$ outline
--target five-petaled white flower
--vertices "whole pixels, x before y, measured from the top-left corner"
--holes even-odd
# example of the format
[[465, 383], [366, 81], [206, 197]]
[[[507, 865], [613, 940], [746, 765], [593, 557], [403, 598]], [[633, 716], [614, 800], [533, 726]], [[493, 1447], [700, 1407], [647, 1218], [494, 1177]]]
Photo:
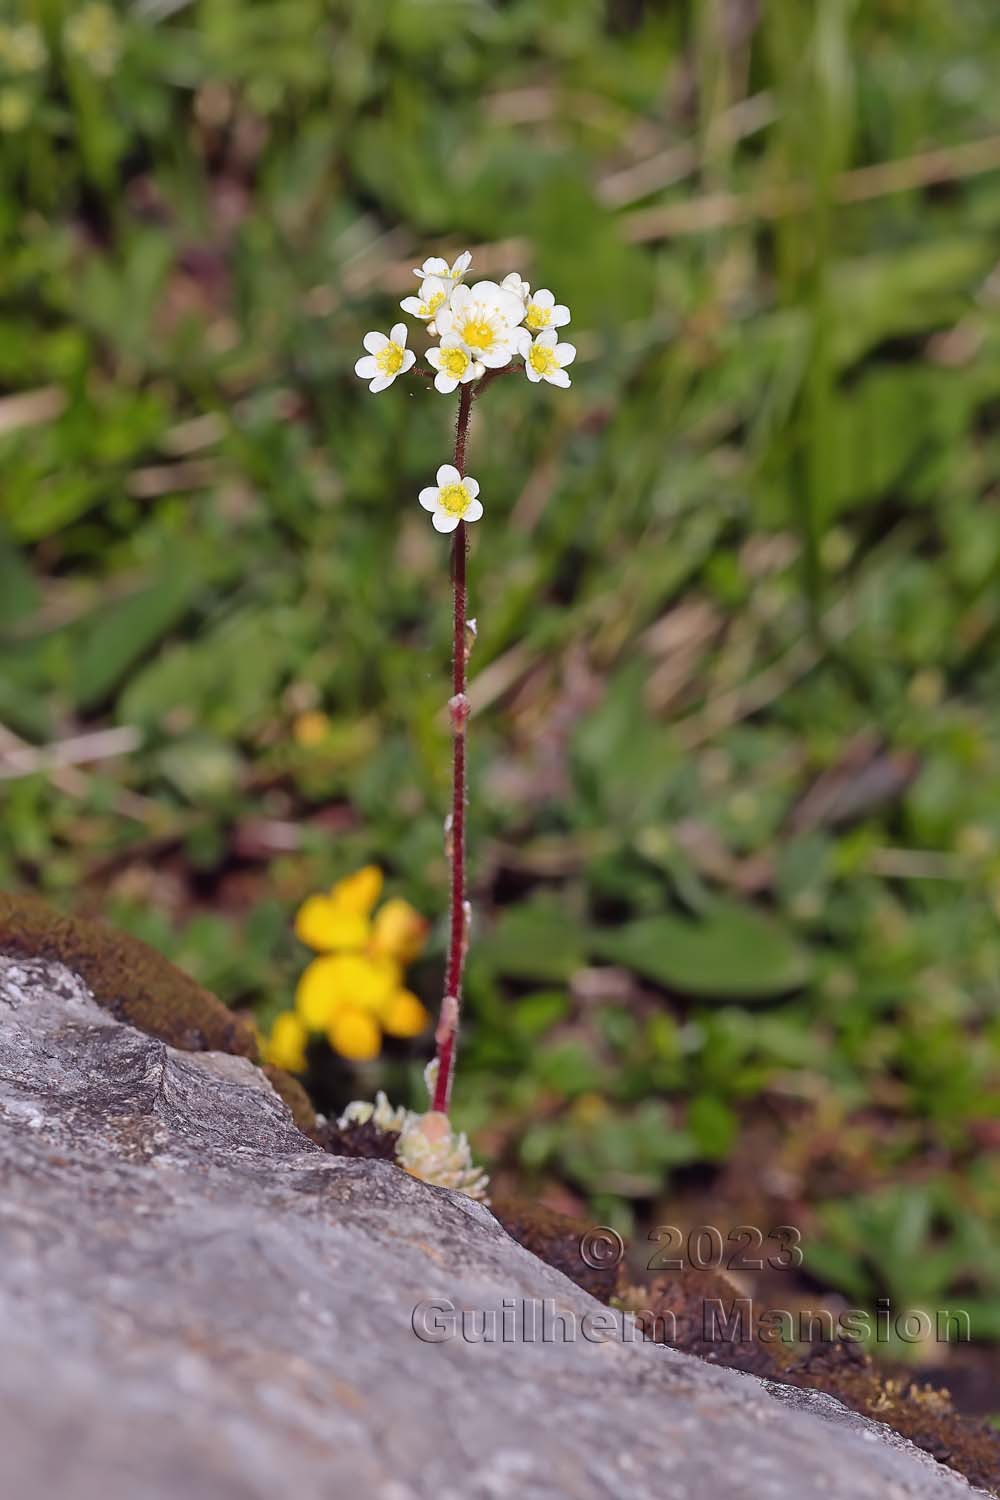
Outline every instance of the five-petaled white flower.
[[430, 277], [439, 278], [455, 283], [460, 282], [471, 262], [472, 256], [471, 251], [464, 251], [450, 266], [443, 257], [432, 257], [427, 259], [420, 268], [414, 268], [414, 274], [422, 280]]
[[464, 384], [483, 375], [485, 366], [472, 356], [456, 334], [448, 334], [442, 338], [439, 347], [428, 350], [427, 361], [437, 372], [434, 382], [435, 387], [440, 393], [448, 394], [454, 391], [459, 384]]
[[481, 281], [470, 287], [463, 285], [456, 286], [447, 305], [440, 308], [436, 315], [436, 323], [441, 335], [455, 335], [475, 358], [488, 368], [499, 368], [509, 363], [515, 352], [524, 352], [531, 337], [519, 326], [523, 317], [523, 302], [513, 292], [490, 281]]
[[451, 291], [451, 283], [436, 275], [426, 277], [422, 282], [419, 295], [405, 297], [400, 304], [403, 311], [423, 320], [432, 319], [439, 308], [446, 303]]
[[524, 325], [532, 332], [537, 333], [543, 330], [562, 327], [570, 321], [570, 313], [568, 307], [562, 304], [556, 304], [553, 293], [547, 289], [541, 289], [526, 297]]
[[415, 362], [416, 354], [406, 348], [407, 331], [406, 324], [398, 323], [392, 326], [389, 337], [377, 331], [368, 331], [363, 340], [363, 346], [369, 352], [355, 363], [355, 372], [359, 377], [370, 381], [369, 390], [374, 394], [388, 388], [399, 374], [406, 373]]
[[525, 373], [532, 384], [543, 380], [555, 386], [566, 388], [572, 383], [564, 368], [576, 358], [576, 347], [569, 343], [558, 343], [555, 330], [547, 330], [540, 333], [525, 353]]
[[439, 467], [436, 474], [437, 486], [422, 489], [418, 496], [420, 505], [431, 514], [433, 527], [439, 532], [446, 533], [454, 531], [461, 521], [474, 522], [483, 515], [483, 507], [478, 497], [480, 487], [477, 481], [467, 474], [464, 478], [452, 464], [446, 464]]

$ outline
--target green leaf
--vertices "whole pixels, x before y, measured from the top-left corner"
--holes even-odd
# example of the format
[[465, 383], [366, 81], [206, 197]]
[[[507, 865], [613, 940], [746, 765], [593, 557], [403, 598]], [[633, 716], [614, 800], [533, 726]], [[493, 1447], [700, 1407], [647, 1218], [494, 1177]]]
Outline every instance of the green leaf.
[[599, 932], [589, 946], [597, 956], [622, 964], [646, 978], [688, 994], [720, 998], [765, 999], [800, 988], [808, 979], [812, 968], [810, 956], [781, 925], [748, 907], [730, 902], [718, 902], [697, 922], [671, 915], [640, 919], [616, 931]]
[[40, 593], [33, 574], [19, 551], [13, 546], [4, 533], [0, 529], [0, 628], [10, 625], [31, 613], [38, 605]]
[[187, 611], [200, 578], [178, 562], [151, 586], [103, 609], [87, 628], [77, 659], [73, 686], [75, 702], [79, 708], [90, 709], [105, 700], [127, 674], [131, 667], [166, 635]]
[[510, 978], [539, 980], [549, 982], [566, 981], [585, 961], [585, 941], [583, 933], [567, 914], [560, 902], [544, 896], [530, 903], [507, 910], [490, 933], [477, 946], [477, 959], [495, 972]]
[[727, 1155], [738, 1130], [738, 1119], [730, 1107], [716, 1095], [702, 1094], [691, 1100], [687, 1115], [688, 1127], [702, 1153], [710, 1160], [724, 1160]]

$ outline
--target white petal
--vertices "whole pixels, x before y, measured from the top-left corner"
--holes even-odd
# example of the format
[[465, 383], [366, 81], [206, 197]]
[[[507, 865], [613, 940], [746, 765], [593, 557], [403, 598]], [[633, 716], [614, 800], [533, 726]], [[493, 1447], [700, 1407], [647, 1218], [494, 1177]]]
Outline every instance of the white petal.
[[551, 309], [554, 305], [555, 300], [554, 295], [551, 290], [543, 288], [536, 291], [531, 299], [534, 304], [543, 309]]
[[533, 383], [538, 383], [542, 378], [540, 374], [534, 370], [530, 363], [526, 362], [524, 368], [528, 379]]
[[389, 340], [384, 334], [376, 331], [369, 331], [364, 337], [363, 342], [363, 346], [370, 354], [376, 354], [388, 346]]
[[459, 382], [453, 377], [441, 371], [435, 377], [434, 383], [435, 389], [444, 394], [449, 394], [455, 390]]
[[570, 343], [559, 343], [555, 345], [554, 352], [560, 366], [565, 366], [571, 364], [575, 359], [577, 352], [576, 347]]
[[449, 265], [442, 257], [429, 257], [420, 268], [414, 268], [414, 274], [423, 279], [432, 276], [443, 276], [449, 274]]
[[443, 533], [449, 533], [455, 530], [459, 524], [460, 518], [442, 510], [434, 513], [432, 517], [432, 524], [437, 531]]
[[414, 364], [416, 360], [416, 355], [414, 351], [410, 350], [405, 350], [403, 358], [403, 362], [399, 373], [406, 373]]
[[555, 331], [551, 329], [546, 329], [538, 334], [535, 342], [541, 345], [555, 347], [557, 340], [557, 335]]
[[408, 332], [406, 324], [400, 322], [392, 326], [390, 333], [390, 337], [392, 341], [405, 347]]
[[472, 297], [472, 293], [469, 287], [463, 284], [455, 287], [451, 294], [450, 301], [450, 309], [457, 312], [469, 302]]
[[471, 497], [474, 499], [479, 495], [480, 487], [478, 481], [471, 477], [466, 475], [464, 479], [464, 483]]
[[381, 375], [370, 381], [369, 390], [373, 393], [378, 393], [388, 388], [395, 380], [395, 375]]
[[462, 347], [462, 341], [458, 335], [452, 332], [442, 337], [440, 345], [444, 348], [453, 348]]
[[456, 467], [450, 464], [444, 464], [438, 468], [436, 475], [437, 484], [440, 486], [459, 482], [461, 477]]
[[566, 374], [564, 370], [560, 369], [543, 377], [552, 385], [563, 388], [569, 388], [571, 384], [570, 377]]
[[563, 326], [570, 321], [570, 313], [567, 305], [557, 304], [552, 310], [552, 314], [549, 327], [556, 328]]
[[499, 289], [499, 296], [495, 304], [497, 309], [510, 325], [516, 325], [520, 323], [524, 315], [525, 310], [523, 300], [512, 292]]
[[480, 519], [483, 514], [483, 504], [477, 499], [473, 499], [467, 508], [463, 518], [465, 521], [470, 523]]
[[511, 337], [511, 342], [515, 351], [522, 356], [526, 355], [527, 351], [530, 347], [532, 341], [530, 331], [522, 327], [512, 330]]
[[436, 370], [440, 368], [441, 360], [441, 348], [433, 347], [428, 349], [425, 356], [429, 365]]
[[378, 368], [375, 358], [370, 355], [366, 355], [358, 360], [354, 367], [356, 375], [364, 379], [370, 379], [377, 374]]
[[451, 269], [452, 276], [456, 277], [463, 274], [468, 268], [471, 263], [472, 257], [472, 252], [467, 250], [461, 253], [456, 259]]
[[409, 296], [401, 301], [400, 306], [403, 311], [415, 317], [427, 317], [426, 306], [424, 300], [415, 296]]
[[514, 351], [510, 344], [505, 341], [498, 342], [492, 350], [480, 352], [479, 357], [480, 362], [489, 369], [500, 368], [510, 363]]
[[423, 489], [419, 492], [418, 499], [421, 506], [426, 510], [433, 511], [438, 504], [439, 496], [439, 490], [435, 487], [428, 487]]
[[456, 322], [456, 314], [454, 309], [442, 306], [435, 315], [435, 324], [443, 343], [445, 337], [453, 335]]
[[460, 383], [465, 384], [481, 377], [484, 372], [484, 367], [473, 360], [466, 368], [463, 374], [460, 378]]

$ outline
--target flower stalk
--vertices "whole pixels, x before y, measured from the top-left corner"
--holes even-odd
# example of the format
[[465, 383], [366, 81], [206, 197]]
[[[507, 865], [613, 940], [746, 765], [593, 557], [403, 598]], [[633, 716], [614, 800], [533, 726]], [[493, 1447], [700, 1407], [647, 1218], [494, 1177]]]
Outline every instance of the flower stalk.
[[[454, 532], [452, 554], [453, 615], [453, 695], [449, 704], [452, 733], [452, 802], [449, 832], [451, 872], [448, 955], [445, 976], [445, 993], [436, 1037], [438, 1065], [432, 1104], [433, 1110], [448, 1113], [455, 1062], [467, 936], [466, 894], [465, 889], [466, 735], [469, 708], [466, 687], [468, 652], [467, 595], [467, 564], [468, 544], [466, 523], [462, 520]], [[472, 386], [462, 385], [456, 427], [454, 466], [461, 477], [465, 476], [466, 454], [472, 399]]]
[[451, 570], [453, 593], [453, 690], [449, 705], [452, 739], [452, 807], [446, 830], [450, 865], [448, 948], [441, 1013], [436, 1032], [436, 1060], [427, 1069], [432, 1111], [422, 1118], [428, 1139], [443, 1162], [467, 1149], [446, 1125], [455, 1065], [469, 927], [469, 906], [466, 894], [466, 740], [470, 706], [466, 690], [468, 657], [473, 634], [468, 621], [467, 560], [468, 528], [485, 514], [478, 482], [467, 473], [466, 460], [472, 404], [495, 379], [521, 369], [531, 385], [547, 384], [564, 389], [572, 384], [565, 368], [575, 360], [576, 347], [560, 340], [557, 331], [570, 321], [570, 312], [546, 287], [535, 291], [515, 272], [499, 284], [485, 280], [468, 287], [462, 282], [472, 257], [465, 251], [452, 262], [432, 256], [415, 270], [420, 294], [403, 299], [401, 309], [420, 320], [437, 343], [426, 351], [424, 365], [408, 347], [405, 324], [394, 324], [388, 335], [374, 330], [364, 336], [365, 353], [354, 369], [376, 395], [410, 372], [446, 396], [459, 390], [453, 461], [437, 468], [436, 483], [420, 490], [418, 500], [437, 532], [452, 535]]

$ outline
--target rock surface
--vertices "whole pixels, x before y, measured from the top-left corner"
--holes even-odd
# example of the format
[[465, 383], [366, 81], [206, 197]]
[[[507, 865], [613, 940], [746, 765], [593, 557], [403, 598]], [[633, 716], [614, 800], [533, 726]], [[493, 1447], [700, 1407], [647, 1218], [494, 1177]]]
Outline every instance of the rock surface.
[[[822, 1396], [774, 1387], [655, 1345], [624, 1341], [618, 1318], [508, 1238], [485, 1208], [413, 1180], [390, 1164], [330, 1157], [300, 1134], [262, 1074], [242, 1056], [179, 1052], [99, 1010], [81, 979], [50, 960], [0, 959], [0, 1445], [5, 1495], [24, 1500], [331, 1500], [356, 1494], [378, 1500], [544, 1500], [562, 1496], [716, 1500], [731, 1493], [776, 1500], [948, 1500], [980, 1493], [892, 1434]], [[414, 1308], [444, 1298], [458, 1309], [493, 1309], [519, 1332], [536, 1312], [539, 1338], [490, 1343], [459, 1337], [427, 1343], [413, 1332]], [[577, 1338], [541, 1342], [541, 1327], [559, 1311], [576, 1324]]]

